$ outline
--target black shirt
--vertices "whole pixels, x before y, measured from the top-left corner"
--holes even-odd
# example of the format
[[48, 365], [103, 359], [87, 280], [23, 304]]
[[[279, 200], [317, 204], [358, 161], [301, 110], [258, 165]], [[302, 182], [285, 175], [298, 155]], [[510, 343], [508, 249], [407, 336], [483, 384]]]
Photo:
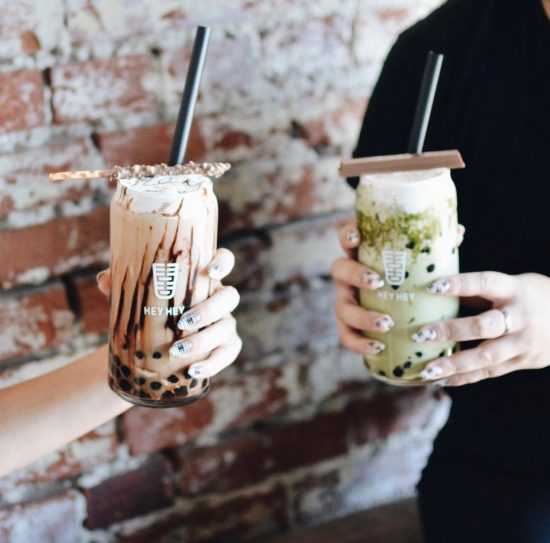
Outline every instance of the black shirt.
[[[460, 250], [461, 271], [495, 270], [512, 274], [535, 272], [550, 276], [550, 24], [540, 0], [450, 0], [426, 18], [401, 34], [388, 56], [369, 103], [354, 156], [384, 155], [405, 152], [428, 50], [444, 54], [445, 58], [426, 139], [424, 150], [460, 149], [467, 168], [451, 172], [458, 191], [459, 220], [466, 228], [466, 238]], [[475, 425], [477, 421], [550, 422], [550, 368], [542, 370], [517, 372], [503, 377], [449, 390], [454, 399], [451, 418]]]

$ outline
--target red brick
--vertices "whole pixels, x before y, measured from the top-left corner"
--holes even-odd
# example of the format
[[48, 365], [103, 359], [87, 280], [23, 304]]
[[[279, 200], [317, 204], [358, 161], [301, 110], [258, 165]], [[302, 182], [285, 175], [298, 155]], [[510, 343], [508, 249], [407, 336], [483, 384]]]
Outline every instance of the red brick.
[[245, 427], [254, 421], [259, 420], [288, 407], [292, 401], [284, 384], [279, 382], [283, 374], [280, 368], [264, 368], [230, 380], [214, 379], [212, 389], [206, 398], [182, 408], [159, 410], [153, 410], [146, 408], [135, 408], [124, 415], [123, 423], [126, 439], [133, 454], [140, 454], [176, 446], [191, 441], [199, 436], [212, 436], [222, 431]]
[[152, 2], [148, 0], [133, 0], [129, 3], [122, 0], [111, 0], [107, 3], [96, 0], [89, 0], [83, 4], [75, 2], [69, 2], [67, 6], [67, 24], [72, 44], [78, 46], [84, 44], [92, 44], [104, 42], [115, 42], [120, 43], [127, 39], [143, 37], [150, 38], [154, 35], [162, 41], [163, 33], [175, 27], [179, 33], [186, 30], [184, 25], [188, 16], [185, 10], [171, 2]]
[[[139, 128], [125, 132], [107, 133], [101, 133], [97, 135], [97, 141], [100, 149], [108, 165], [155, 164], [167, 162], [171, 147], [174, 129], [174, 124], [160, 124], [147, 127]], [[198, 124], [196, 120], [192, 126], [186, 160], [203, 161], [206, 149], [203, 139]]]
[[346, 465], [342, 462], [342, 466], [318, 473], [312, 470], [292, 485], [292, 501], [290, 505], [294, 520], [298, 524], [307, 524], [333, 518], [346, 509], [345, 498], [341, 490], [341, 485], [345, 472]]
[[211, 503], [201, 499], [194, 503], [188, 513], [181, 512], [159, 522], [150, 527], [137, 531], [133, 534], [119, 539], [119, 543], [149, 543], [166, 539], [199, 543], [236, 543], [282, 531], [288, 528], [289, 522], [287, 511], [287, 493], [283, 486], [279, 485], [269, 489], [256, 489], [244, 496], [239, 496]]
[[111, 478], [92, 488], [83, 489], [87, 504], [87, 511], [86, 526], [91, 529], [104, 528], [114, 523], [130, 518], [146, 514], [152, 511], [172, 505], [174, 496], [172, 470], [170, 464], [164, 457], [158, 455], [151, 458], [137, 469]]
[[300, 109], [293, 112], [293, 130], [295, 136], [306, 140], [312, 147], [319, 148], [349, 146], [354, 145], [366, 105], [366, 95], [362, 93], [332, 93], [328, 95], [305, 97], [300, 100]]
[[133, 55], [105, 60], [96, 60], [54, 67], [51, 71], [51, 84], [53, 95], [52, 101], [54, 113], [54, 122], [61, 123], [95, 120], [114, 117], [121, 117], [129, 113], [150, 110], [153, 105], [153, 98], [145, 85], [145, 80], [151, 73], [152, 68], [150, 55]]
[[[0, 218], [6, 217], [8, 227], [15, 223], [17, 227], [43, 221], [39, 219], [46, 213], [53, 214], [56, 205], [62, 213], [62, 206], [66, 204], [92, 205], [94, 199], [107, 198], [109, 190], [105, 180], [78, 180], [52, 184], [47, 177], [48, 173], [57, 171], [102, 168], [104, 163], [89, 139], [76, 139], [11, 153], [4, 153], [0, 158]], [[13, 211], [14, 219], [9, 216]]]
[[18, 501], [22, 496], [37, 492], [58, 482], [83, 473], [113, 459], [117, 448], [117, 440], [113, 423], [110, 422], [91, 432], [28, 466], [6, 476], [0, 479], [0, 493], [3, 501], [10, 503]]
[[423, 388], [419, 389], [380, 394], [369, 400], [353, 402], [348, 408], [351, 436], [354, 442], [358, 444], [363, 444], [386, 438], [393, 434], [404, 432], [410, 429], [426, 426], [430, 420], [436, 404], [432, 391]]
[[78, 316], [82, 326], [82, 332], [85, 334], [105, 334], [108, 332], [109, 316], [109, 304], [108, 297], [101, 293], [97, 287], [96, 274], [92, 274], [81, 277], [72, 278], [72, 285], [78, 309]]
[[40, 72], [36, 70], [23, 71], [0, 74], [0, 134], [31, 129], [44, 124], [43, 98], [42, 96], [43, 84]]
[[74, 322], [74, 316], [69, 306], [64, 287], [60, 284], [56, 283], [44, 289], [28, 291], [20, 291], [15, 294], [8, 294], [0, 295], [0, 338], [0, 362], [6, 362], [30, 354], [36, 354], [47, 351], [66, 344], [75, 335]]
[[44, 543], [73, 543], [80, 540], [82, 519], [81, 514], [81, 497], [73, 490], [61, 495], [49, 497], [42, 500], [14, 506], [0, 511], [0, 542], [7, 543], [37, 542]]
[[[274, 224], [283, 224], [309, 216], [323, 214], [352, 209], [354, 201], [354, 193], [337, 174], [338, 160], [331, 157], [319, 158], [303, 139], [274, 138], [269, 150], [262, 147], [258, 151], [259, 156], [244, 163], [235, 164], [230, 173], [216, 185], [216, 189], [220, 206], [220, 234], [225, 235], [252, 228], [261, 228]], [[285, 160], [281, 161], [279, 156], [285, 156]]]
[[20, 0], [16, 2], [3, 1], [0, 13], [0, 57], [12, 61], [20, 56], [33, 54], [42, 51], [50, 52], [53, 48], [60, 45], [60, 40], [63, 29], [63, 0], [48, 0], [47, 9], [42, 9], [42, 4], [37, 4], [35, 0]]
[[355, 220], [355, 216], [348, 212], [316, 218], [309, 218], [279, 227], [266, 229], [258, 233], [241, 237], [224, 245], [235, 253], [236, 265], [227, 282], [244, 291], [262, 289], [266, 291], [272, 290], [275, 286], [291, 282], [302, 283], [308, 279], [322, 275], [329, 275], [333, 261], [343, 253], [338, 240], [338, 233], [341, 226]]
[[250, 433], [211, 447], [204, 447], [190, 451], [178, 451], [178, 462], [181, 466], [181, 487], [183, 495], [210, 492], [224, 492], [256, 483], [268, 476], [277, 473], [295, 470], [302, 466], [310, 465], [345, 454], [347, 449], [346, 420], [341, 414], [324, 414], [309, 420], [266, 429], [261, 433]]
[[9, 258], [0, 260], [0, 284], [5, 287], [13, 285], [42, 281], [49, 276], [54, 276], [91, 265], [104, 264], [108, 243], [109, 215], [108, 208], [98, 208], [86, 215], [56, 219], [43, 224], [0, 232], [0, 254], [9, 256]]

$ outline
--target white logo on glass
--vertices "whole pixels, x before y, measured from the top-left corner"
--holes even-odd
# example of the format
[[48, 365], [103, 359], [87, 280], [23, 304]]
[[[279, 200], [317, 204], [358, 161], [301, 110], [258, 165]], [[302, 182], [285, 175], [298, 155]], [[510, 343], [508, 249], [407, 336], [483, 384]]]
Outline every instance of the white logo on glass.
[[153, 274], [154, 290], [155, 296], [159, 299], [172, 299], [175, 295], [178, 272], [178, 263], [153, 263]]
[[388, 284], [396, 286], [402, 285], [405, 280], [407, 257], [407, 251], [384, 250], [382, 253], [386, 280]]

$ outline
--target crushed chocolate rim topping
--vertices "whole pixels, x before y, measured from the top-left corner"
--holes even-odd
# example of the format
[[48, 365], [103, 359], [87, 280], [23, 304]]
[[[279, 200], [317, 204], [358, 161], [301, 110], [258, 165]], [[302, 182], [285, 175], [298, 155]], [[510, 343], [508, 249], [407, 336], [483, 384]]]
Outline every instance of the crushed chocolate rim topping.
[[230, 163], [198, 163], [190, 162], [186, 164], [170, 166], [164, 163], [156, 165], [136, 165], [125, 167], [115, 166], [112, 171], [111, 175], [109, 176], [110, 180], [117, 180], [123, 178], [143, 178], [160, 176], [196, 174], [216, 178], [220, 177], [231, 168]]
[[106, 178], [112, 181], [125, 178], [142, 178], [171, 175], [183, 175], [194, 174], [203, 175], [212, 178], [219, 178], [231, 168], [231, 164], [218, 162], [212, 163], [196, 163], [191, 161], [182, 165], [169, 166], [165, 163], [154, 165], [135, 165], [123, 167], [119, 166], [115, 166], [112, 170], [91, 170], [50, 173], [48, 178], [53, 181], [60, 181], [72, 179], [83, 179]]

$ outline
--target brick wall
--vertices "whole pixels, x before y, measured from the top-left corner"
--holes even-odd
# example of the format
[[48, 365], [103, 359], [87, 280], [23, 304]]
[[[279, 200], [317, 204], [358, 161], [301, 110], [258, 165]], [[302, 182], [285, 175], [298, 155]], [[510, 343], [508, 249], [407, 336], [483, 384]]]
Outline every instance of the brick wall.
[[237, 315], [245, 346], [240, 361], [217, 378], [209, 397], [184, 409], [156, 410], [136, 408], [31, 466], [0, 480], [0, 541], [11, 543], [23, 541], [60, 542], [242, 541], [335, 516], [411, 493], [437, 428], [445, 419], [447, 404], [422, 391], [389, 390], [370, 381], [357, 357], [339, 349], [332, 311], [333, 289], [328, 276], [337, 248], [336, 228], [352, 215], [353, 195], [336, 175], [339, 157], [353, 146], [365, 104], [383, 58], [397, 32], [434, 7], [435, 0], [220, 0], [214, 1], [168, 0], [0, 0], [0, 285], [0, 386], [7, 386], [62, 365], [106, 340], [106, 302], [95, 288], [95, 273], [107, 264], [109, 187], [101, 180], [50, 185], [46, 174], [51, 171], [166, 160], [196, 23], [212, 25], [213, 35], [193, 133], [191, 159], [231, 160], [234, 169], [216, 186], [221, 208], [221, 240], [237, 254], [237, 267], [230, 281], [242, 290], [242, 304]]

